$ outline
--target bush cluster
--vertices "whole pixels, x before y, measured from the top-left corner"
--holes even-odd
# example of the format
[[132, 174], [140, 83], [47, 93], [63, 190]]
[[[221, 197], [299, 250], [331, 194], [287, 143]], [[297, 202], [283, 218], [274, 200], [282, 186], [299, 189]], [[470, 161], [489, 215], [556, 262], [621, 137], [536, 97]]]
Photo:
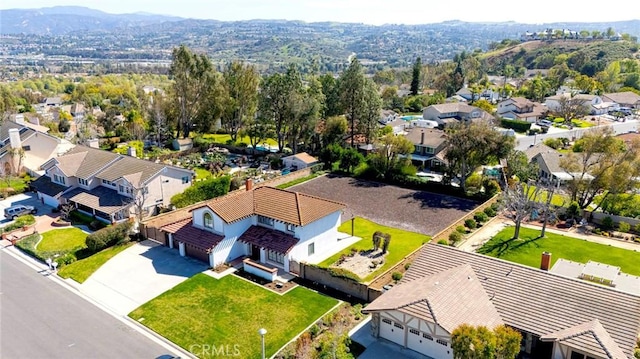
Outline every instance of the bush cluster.
[[352, 272], [343, 268], [331, 267], [327, 269], [330, 274], [335, 277], [349, 279], [353, 280], [357, 282], [361, 282], [359, 276]]
[[482, 212], [478, 212], [474, 214], [474, 220], [477, 222], [482, 223], [487, 221], [488, 217], [486, 213]]
[[477, 228], [477, 224], [476, 220], [470, 218], [470, 219], [465, 220], [465, 226], [470, 229], [474, 229]]
[[453, 244], [457, 243], [458, 242], [462, 239], [462, 234], [459, 232], [455, 231], [449, 234], [449, 242]]
[[230, 188], [231, 179], [228, 175], [216, 178], [211, 178], [201, 182], [197, 182], [183, 192], [172, 197], [171, 200], [171, 204], [179, 208], [217, 197], [227, 194]]
[[523, 133], [528, 131], [531, 127], [531, 123], [530, 123], [526, 121], [515, 120], [505, 119], [501, 119], [501, 126], [505, 128], [512, 129], [517, 132]]
[[95, 253], [112, 246], [127, 242], [129, 239], [129, 233], [133, 223], [126, 221], [112, 226], [106, 227], [87, 236], [85, 243], [89, 252]]
[[30, 214], [25, 214], [27, 215], [22, 215], [17, 218], [14, 222], [2, 228], [0, 228], [0, 233], [3, 232], [10, 232], [17, 229], [27, 226], [35, 224], [35, 218], [34, 216]]

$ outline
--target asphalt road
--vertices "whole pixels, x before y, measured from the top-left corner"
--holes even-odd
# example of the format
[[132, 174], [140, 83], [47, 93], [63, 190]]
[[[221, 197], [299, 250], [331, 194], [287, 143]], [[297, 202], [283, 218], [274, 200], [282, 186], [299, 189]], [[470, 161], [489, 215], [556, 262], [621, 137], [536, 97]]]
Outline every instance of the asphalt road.
[[[559, 132], [535, 135], [536, 136], [528, 136], [518, 137], [516, 148], [518, 150], [525, 150], [532, 145], [543, 141], [549, 138], [563, 138], [561, 137], [570, 138], [574, 137], [576, 138], [580, 138], [584, 132], [589, 130], [589, 128], [583, 128], [581, 129], [575, 128], [572, 130], [568, 130]], [[616, 134], [621, 134], [633, 131], [640, 130], [638, 120], [630, 120], [632, 121], [614, 123], [610, 125]]]
[[66, 288], [46, 277], [46, 273], [39, 273], [0, 249], [0, 358], [7, 359], [72, 358], [91, 359], [108, 358], [171, 358], [171, 353], [165, 348]]

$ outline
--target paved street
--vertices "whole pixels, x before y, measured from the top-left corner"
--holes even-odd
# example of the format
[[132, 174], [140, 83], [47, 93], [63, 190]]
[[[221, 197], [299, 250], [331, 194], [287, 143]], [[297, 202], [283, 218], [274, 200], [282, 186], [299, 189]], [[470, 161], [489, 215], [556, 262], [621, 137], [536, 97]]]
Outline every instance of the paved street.
[[137, 331], [129, 324], [115, 318], [88, 301], [47, 277], [45, 272], [39, 272], [5, 252], [2, 248], [0, 255], [0, 358], [27, 358], [31, 359], [50, 358], [170, 358], [172, 353], [160, 344]]
[[[516, 149], [521, 150], [525, 150], [532, 145], [543, 141], [549, 138], [573, 138], [571, 137], [581, 138], [584, 132], [595, 127], [591, 128], [575, 128], [571, 130], [558, 131], [553, 133], [541, 134], [533, 136], [517, 136], [517, 142]], [[628, 133], [630, 131], [634, 131], [639, 130], [638, 120], [630, 120], [626, 122], [617, 122], [610, 125], [616, 134]]]

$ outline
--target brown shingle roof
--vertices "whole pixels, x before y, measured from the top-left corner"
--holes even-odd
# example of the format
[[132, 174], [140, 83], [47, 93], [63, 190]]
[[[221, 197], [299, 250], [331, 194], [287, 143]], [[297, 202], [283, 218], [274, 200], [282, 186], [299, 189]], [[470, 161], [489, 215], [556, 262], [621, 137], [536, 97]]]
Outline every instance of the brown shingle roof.
[[246, 218], [255, 214], [260, 215], [284, 222], [300, 226], [313, 222], [334, 212], [342, 210], [345, 206], [341, 203], [301, 193], [265, 186], [249, 191], [215, 199], [205, 204], [227, 223], [231, 223]]
[[626, 355], [622, 351], [604, 328], [598, 319], [580, 324], [542, 336], [541, 341], [554, 341], [563, 342], [573, 347], [581, 348], [589, 353], [602, 357], [613, 359], [626, 359]]
[[530, 147], [523, 151], [527, 157], [530, 162], [537, 154], [544, 152], [557, 152], [557, 151], [543, 143], [544, 142], [538, 142], [538, 143]]
[[629, 105], [636, 104], [640, 103], [640, 95], [630, 91], [626, 91], [628, 92], [609, 93], [602, 96], [604, 100], [605, 99], [609, 101], [624, 105]]
[[62, 195], [62, 197], [77, 203], [107, 214], [111, 214], [131, 204], [132, 199], [118, 194], [115, 190], [100, 186], [90, 190], [91, 191], [78, 187]]
[[436, 148], [446, 141], [446, 136], [444, 131], [437, 129], [433, 129], [414, 127], [408, 131], [405, 137], [414, 144], [420, 145], [422, 140], [422, 133], [424, 133], [424, 142], [423, 146], [427, 146], [431, 147]]
[[61, 156], [57, 157], [58, 166], [64, 173], [68, 177], [88, 178], [95, 174], [109, 164], [117, 160], [120, 155], [114, 153], [85, 146], [76, 146]]
[[426, 244], [405, 275], [403, 282], [425, 277], [468, 263], [473, 269], [506, 324], [525, 331], [541, 336], [549, 334], [597, 319], [628, 358], [632, 357], [636, 339], [640, 329], [640, 296], [621, 292], [595, 284], [564, 277], [548, 272], [498, 259], [435, 244]]
[[261, 248], [283, 254], [287, 254], [295, 245], [299, 241], [294, 237], [283, 232], [268, 228], [259, 226], [251, 226], [237, 239], [240, 241], [246, 243], [255, 245]]
[[493, 328], [504, 323], [469, 263], [425, 277], [417, 278], [404, 282], [378, 298], [366, 307], [363, 311], [368, 312], [393, 309], [436, 323], [450, 333], [461, 324], [482, 325]]
[[114, 181], [125, 176], [128, 181], [135, 181], [132, 185], [137, 186], [141, 183], [143, 183], [155, 175], [163, 169], [165, 165], [145, 160], [127, 156], [123, 156], [118, 160], [96, 175], [96, 177], [110, 181]]
[[191, 245], [206, 252], [210, 252], [216, 245], [222, 241], [224, 237], [208, 231], [193, 227], [191, 218], [182, 220], [161, 227], [161, 230], [173, 234], [173, 238], [178, 241]]

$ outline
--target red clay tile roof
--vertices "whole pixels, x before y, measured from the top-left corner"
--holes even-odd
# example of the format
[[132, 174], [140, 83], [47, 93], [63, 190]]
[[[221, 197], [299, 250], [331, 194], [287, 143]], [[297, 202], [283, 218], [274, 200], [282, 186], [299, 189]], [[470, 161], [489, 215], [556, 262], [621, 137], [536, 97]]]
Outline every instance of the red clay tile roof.
[[300, 226], [313, 222], [334, 212], [342, 210], [345, 206], [341, 203], [305, 194], [271, 187], [264, 186], [249, 191], [218, 198], [205, 204], [228, 224], [255, 215], [260, 215], [284, 222]]
[[209, 252], [220, 242], [222, 241], [224, 237], [205, 230], [193, 227], [191, 218], [182, 220], [161, 227], [161, 230], [170, 233], [172, 233], [175, 240], [189, 244], [199, 249]]
[[[637, 335], [640, 331], [640, 296], [635, 295], [576, 279], [563, 277], [552, 273], [475, 253], [468, 253], [455, 248], [433, 244], [426, 244], [400, 283], [430, 276], [466, 263], [470, 264], [500, 315], [507, 325], [541, 336], [556, 332], [597, 319], [628, 358], [632, 358]], [[394, 288], [382, 295], [393, 295]]]
[[450, 333], [460, 325], [465, 323], [476, 326], [481, 325], [493, 328], [504, 323], [469, 263], [458, 267], [446, 270], [430, 276], [406, 281], [394, 288], [389, 295], [383, 295], [364, 308], [362, 312], [368, 312], [384, 310], [396, 310], [438, 324]]
[[262, 248], [286, 255], [295, 245], [299, 241], [295, 237], [279, 231], [264, 227], [258, 226], [252, 226], [244, 232], [238, 239], [240, 241], [246, 243], [255, 245]]
[[612, 359], [627, 359], [626, 355], [622, 351], [604, 328], [598, 319], [597, 319], [548, 334], [541, 337], [541, 341], [555, 341], [562, 342], [572, 347], [579, 348], [597, 356]]

